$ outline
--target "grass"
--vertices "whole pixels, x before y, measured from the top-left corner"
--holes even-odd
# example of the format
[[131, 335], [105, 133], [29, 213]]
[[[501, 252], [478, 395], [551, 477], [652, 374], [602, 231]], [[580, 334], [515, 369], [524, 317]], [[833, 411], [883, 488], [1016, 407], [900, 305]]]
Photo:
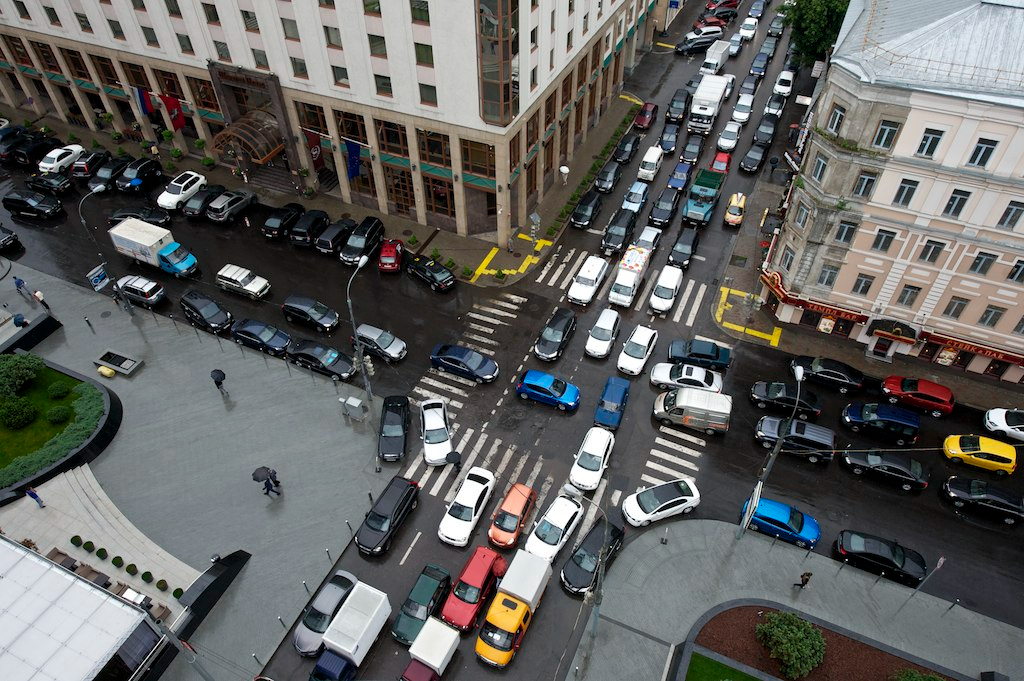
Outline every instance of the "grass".
[[694, 652], [691, 657], [685, 681], [759, 681], [754, 677], [746, 674], [726, 665]]
[[37, 419], [23, 429], [11, 430], [0, 424], [0, 469], [7, 467], [15, 458], [34, 452], [65, 429], [72, 421], [55, 425], [50, 423], [45, 417], [46, 412], [51, 406], [64, 405], [70, 407], [79, 396], [72, 391], [62, 399], [50, 400], [47, 390], [51, 384], [60, 381], [65, 381], [72, 390], [82, 382], [47, 367], [38, 373], [35, 378], [20, 391], [19, 395], [28, 399], [38, 410]]

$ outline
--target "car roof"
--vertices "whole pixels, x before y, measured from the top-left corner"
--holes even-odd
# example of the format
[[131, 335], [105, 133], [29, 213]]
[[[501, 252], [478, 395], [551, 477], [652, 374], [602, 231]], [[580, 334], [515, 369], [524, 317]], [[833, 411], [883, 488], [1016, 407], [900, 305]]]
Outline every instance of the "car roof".
[[624, 379], [613, 376], [608, 378], [602, 393], [602, 398], [619, 399], [629, 391], [629, 382]]
[[595, 325], [605, 326], [609, 326], [616, 320], [620, 319], [620, 314], [615, 310], [607, 308], [601, 312]]
[[486, 546], [477, 546], [466, 562], [459, 576], [459, 580], [469, 583], [476, 586], [481, 586], [489, 573], [491, 572], [496, 562], [502, 558], [501, 554]]
[[572, 515], [579, 512], [583, 505], [577, 500], [564, 494], [559, 494], [546, 511], [543, 517], [553, 523], [561, 526], [568, 522]]
[[637, 342], [646, 343], [655, 336], [656, 332], [654, 329], [638, 324], [630, 334], [630, 339], [636, 338]]
[[758, 502], [757, 507], [754, 512], [759, 516], [783, 522], [788, 522], [792, 508], [788, 505], [774, 500], [768, 499], [762, 497]]
[[515, 483], [509, 490], [501, 504], [500, 509], [513, 514], [518, 514], [522, 512], [532, 494], [532, 488], [522, 483]]
[[523, 375], [523, 380], [530, 383], [543, 386], [550, 385], [555, 378], [554, 375], [538, 370], [527, 370]]

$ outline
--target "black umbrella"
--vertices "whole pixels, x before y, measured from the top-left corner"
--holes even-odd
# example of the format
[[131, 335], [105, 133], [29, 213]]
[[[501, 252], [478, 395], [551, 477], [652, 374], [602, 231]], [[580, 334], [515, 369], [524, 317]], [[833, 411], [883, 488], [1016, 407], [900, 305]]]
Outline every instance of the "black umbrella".
[[253, 471], [252, 478], [254, 481], [261, 482], [265, 481], [270, 478], [271, 471], [272, 470], [265, 466], [262, 466]]
[[216, 369], [212, 370], [210, 374], [212, 379], [216, 382], [223, 382], [226, 377], [225, 373], [222, 370]]

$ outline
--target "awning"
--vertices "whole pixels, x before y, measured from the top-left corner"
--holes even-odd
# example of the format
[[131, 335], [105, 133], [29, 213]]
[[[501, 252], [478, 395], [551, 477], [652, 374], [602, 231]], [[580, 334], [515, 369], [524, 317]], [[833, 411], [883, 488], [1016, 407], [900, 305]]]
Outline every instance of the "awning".
[[875, 336], [903, 343], [913, 344], [917, 341], [918, 330], [909, 324], [898, 320], [880, 318], [870, 322], [867, 330], [869, 336]]
[[240, 118], [233, 122], [213, 138], [213, 148], [218, 151], [227, 152], [240, 150], [245, 152], [253, 163], [262, 165], [275, 157], [284, 149], [283, 136], [275, 116], [264, 110], [254, 110], [248, 112]]

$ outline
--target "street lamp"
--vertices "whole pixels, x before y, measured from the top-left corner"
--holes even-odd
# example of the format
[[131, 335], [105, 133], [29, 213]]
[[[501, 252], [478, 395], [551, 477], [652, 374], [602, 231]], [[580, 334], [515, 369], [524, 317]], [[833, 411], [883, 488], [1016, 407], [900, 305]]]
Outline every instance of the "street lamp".
[[[107, 189], [104, 185], [97, 185], [92, 188], [89, 193], [85, 194], [80, 201], [78, 205], [78, 213], [81, 225], [97, 249], [97, 253], [101, 259], [102, 267], [106, 267], [106, 262], [102, 260], [103, 256], [99, 249], [99, 245], [94, 235], [89, 229], [83, 214], [83, 205], [86, 199], [94, 195], [102, 193]], [[117, 277], [111, 274], [110, 278], [115, 296], [115, 298], [122, 307], [132, 316], [134, 316], [134, 307], [129, 299], [125, 296], [118, 283]]]
[[83, 213], [83, 202], [91, 196], [101, 193], [105, 191], [105, 186], [101, 185], [97, 185], [91, 189], [89, 193], [85, 194], [80, 201], [78, 205], [78, 212], [81, 224], [84, 228], [88, 228]]
[[[364, 389], [366, 393], [368, 413], [372, 413], [373, 396], [369, 377], [369, 373], [363, 345], [357, 331], [357, 326], [354, 314], [351, 292], [352, 283], [359, 270], [365, 266], [369, 260], [368, 256], [362, 255], [359, 260], [348, 282], [346, 289], [347, 304], [352, 327], [353, 338], [355, 345], [355, 356], [354, 360], [362, 375], [364, 383]], [[381, 472], [381, 467], [377, 452], [374, 455], [376, 472]]]

